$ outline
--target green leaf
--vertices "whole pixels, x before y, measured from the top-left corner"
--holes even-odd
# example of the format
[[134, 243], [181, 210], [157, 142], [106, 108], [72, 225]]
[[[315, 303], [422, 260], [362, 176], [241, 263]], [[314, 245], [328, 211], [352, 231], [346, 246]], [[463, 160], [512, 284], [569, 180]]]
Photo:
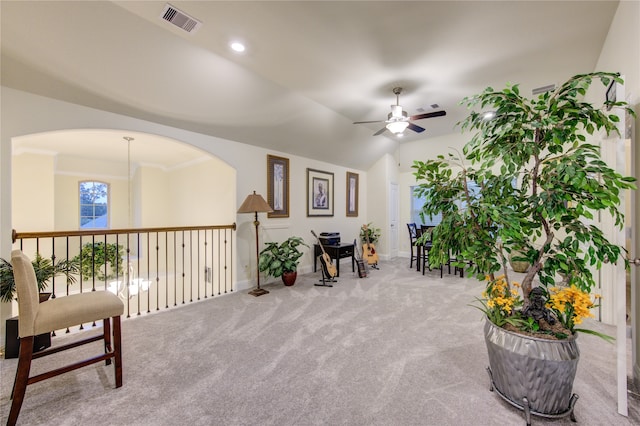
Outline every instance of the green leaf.
[[583, 333], [588, 334], [594, 335], [601, 338], [609, 343], [613, 343], [616, 339], [613, 337], [593, 330], [585, 329], [581, 329], [575, 328], [574, 331]]

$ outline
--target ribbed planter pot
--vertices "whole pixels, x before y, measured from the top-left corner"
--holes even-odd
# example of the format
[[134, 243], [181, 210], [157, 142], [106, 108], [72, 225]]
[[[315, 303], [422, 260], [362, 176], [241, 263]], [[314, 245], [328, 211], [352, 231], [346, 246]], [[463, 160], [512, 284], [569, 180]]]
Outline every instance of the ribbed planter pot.
[[570, 415], [574, 421], [573, 408], [578, 396], [571, 393], [579, 359], [579, 350], [575, 336], [562, 340], [550, 340], [530, 337], [507, 331], [486, 320], [484, 330], [489, 359], [492, 387], [508, 402], [524, 411], [527, 418], [527, 424], [530, 424], [530, 414], [553, 418]]
[[282, 276], [282, 280], [285, 286], [290, 286], [294, 285], [295, 282], [297, 277], [297, 271], [292, 271], [294, 272], [284, 272]]

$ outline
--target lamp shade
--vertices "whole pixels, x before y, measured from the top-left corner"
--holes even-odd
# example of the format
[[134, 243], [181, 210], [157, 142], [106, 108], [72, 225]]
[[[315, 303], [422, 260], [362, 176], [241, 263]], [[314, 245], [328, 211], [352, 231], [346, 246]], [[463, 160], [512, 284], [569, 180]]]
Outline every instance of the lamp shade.
[[260, 194], [256, 194], [255, 190], [252, 194], [248, 195], [247, 197], [239, 208], [237, 212], [240, 213], [248, 213], [269, 212], [273, 212], [273, 210]]

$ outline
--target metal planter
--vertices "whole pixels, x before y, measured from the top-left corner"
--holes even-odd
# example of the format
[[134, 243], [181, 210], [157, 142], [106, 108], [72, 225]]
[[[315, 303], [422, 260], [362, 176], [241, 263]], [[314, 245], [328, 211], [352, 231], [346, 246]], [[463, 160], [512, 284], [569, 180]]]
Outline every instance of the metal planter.
[[524, 410], [527, 417], [527, 423], [530, 424], [529, 414], [551, 417], [562, 417], [570, 414], [573, 420], [573, 407], [578, 397], [571, 393], [580, 355], [575, 336], [562, 340], [549, 340], [530, 337], [507, 331], [486, 320], [484, 330], [489, 359], [492, 385], [503, 398], [513, 405]]

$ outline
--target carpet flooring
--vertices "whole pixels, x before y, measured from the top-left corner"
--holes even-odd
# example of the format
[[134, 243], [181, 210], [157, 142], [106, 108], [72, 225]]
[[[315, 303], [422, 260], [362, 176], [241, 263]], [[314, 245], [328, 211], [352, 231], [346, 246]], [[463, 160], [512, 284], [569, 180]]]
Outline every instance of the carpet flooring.
[[[369, 278], [360, 279], [344, 264], [342, 274], [332, 288], [315, 286], [321, 273], [300, 275], [292, 288], [275, 282], [264, 286], [271, 293], [256, 298], [243, 291], [123, 321], [124, 387], [114, 389], [113, 367], [98, 364], [29, 386], [18, 422], [25, 425], [525, 425], [523, 414], [489, 390], [488, 361], [482, 331], [482, 313], [469, 305], [481, 292], [483, 283], [436, 271], [424, 274], [409, 269], [406, 258], [381, 263], [380, 270], [372, 270]], [[615, 372], [615, 346], [589, 334], [579, 336], [581, 356], [573, 391], [580, 396], [574, 409], [579, 425], [640, 425], [640, 400], [629, 395], [630, 417], [617, 415]], [[4, 422], [8, 414], [10, 393], [17, 360], [0, 361], [0, 421]], [[70, 355], [64, 353], [33, 362], [32, 374], [55, 365]], [[533, 424], [570, 425], [570, 418], [551, 420], [534, 416]], [[586, 326], [613, 335], [615, 328], [591, 321]], [[54, 338], [54, 345], [77, 338], [79, 333]], [[79, 348], [80, 357], [100, 350], [97, 342], [93, 348]]]

